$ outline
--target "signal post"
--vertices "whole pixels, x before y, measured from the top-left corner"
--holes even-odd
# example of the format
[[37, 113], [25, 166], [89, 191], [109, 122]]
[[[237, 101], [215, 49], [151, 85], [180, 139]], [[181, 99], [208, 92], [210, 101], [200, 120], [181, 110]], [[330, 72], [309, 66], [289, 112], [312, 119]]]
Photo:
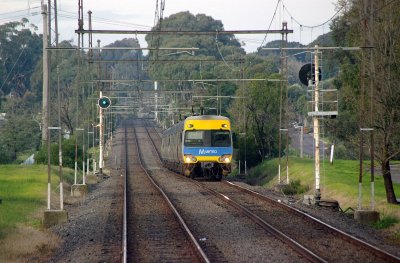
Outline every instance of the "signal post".
[[104, 136], [103, 113], [103, 109], [107, 109], [111, 104], [111, 102], [109, 98], [105, 96], [102, 95], [102, 91], [100, 91], [100, 96], [98, 101], [99, 111], [99, 159], [99, 173], [102, 174], [103, 172], [104, 159], [103, 154]]

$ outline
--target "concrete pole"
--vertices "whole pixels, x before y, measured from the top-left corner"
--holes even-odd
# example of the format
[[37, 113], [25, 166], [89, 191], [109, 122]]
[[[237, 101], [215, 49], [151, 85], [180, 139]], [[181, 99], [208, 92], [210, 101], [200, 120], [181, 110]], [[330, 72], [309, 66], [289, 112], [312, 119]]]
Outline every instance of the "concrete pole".
[[[60, 79], [60, 75], [58, 61], [58, 51], [56, 51], [57, 74], [57, 91], [58, 113], [58, 123], [59, 131], [58, 129], [59, 162], [59, 175], [60, 181], [59, 185], [60, 191], [60, 210], [64, 210], [64, 204], [63, 181], [63, 172], [62, 168], [63, 164], [62, 143], [62, 139], [61, 110], [61, 102]], [[58, 31], [58, 15], [57, 0], [54, 0], [54, 28], [55, 36], [54, 34], [55, 44], [58, 49], [59, 44]], [[51, 25], [50, 28], [51, 30]]]
[[[59, 131], [58, 129], [59, 149], [59, 164], [60, 190], [60, 210], [63, 210], [64, 206], [63, 205], [64, 201], [63, 186], [63, 172], [62, 168], [63, 164], [62, 143], [62, 137], [61, 116], [61, 101], [60, 80], [59, 67], [57, 64], [57, 100], [59, 105], [58, 114], [58, 123]], [[58, 40], [56, 40], [56, 44], [58, 47]], [[56, 56], [57, 60], [58, 60], [58, 55]]]
[[[48, 115], [49, 111], [48, 106], [49, 88], [49, 76], [48, 53], [47, 49], [48, 45], [48, 28], [47, 23], [48, 25], [47, 14], [47, 5], [43, 4], [42, 6], [43, 24], [43, 83], [42, 106], [42, 146], [46, 141], [48, 150], [49, 153], [50, 146], [49, 134], [48, 125]], [[48, 174], [47, 205], [47, 209], [50, 210], [51, 208], [51, 180], [50, 159], [50, 155], [48, 154], [48, 168], [47, 170]]]
[[317, 114], [319, 110], [319, 68], [318, 45], [315, 45], [314, 62], [315, 67], [314, 76], [314, 82], [315, 80], [314, 87], [314, 102], [315, 100], [314, 107], [315, 114], [313, 117], [314, 140], [315, 146], [315, 198], [316, 200], [320, 200], [321, 196], [320, 187], [320, 152], [319, 147], [320, 149], [319, 142], [319, 120]]
[[[104, 137], [103, 132], [103, 111], [101, 107], [99, 107], [99, 170], [100, 174], [102, 174], [103, 162], [103, 141]], [[100, 91], [100, 99], [102, 96], [102, 91]]]
[[[370, 137], [370, 141], [371, 145], [370, 149], [371, 163], [370, 167], [371, 177], [370, 181], [371, 183], [371, 210], [375, 210], [375, 187], [374, 180], [375, 182], [374, 154], [375, 150], [374, 141], [374, 130], [371, 130]], [[370, 127], [373, 127], [374, 117], [374, 107], [372, 101], [374, 92], [375, 82], [374, 57], [373, 59], [374, 52], [373, 48], [370, 51], [370, 63], [369, 61], [370, 69], [369, 73], [370, 79], [370, 94], [371, 98], [370, 113]], [[370, 20], [368, 26], [368, 40], [369, 46], [374, 46], [374, 39], [372, 33], [374, 30], [374, 23], [375, 19], [374, 18], [374, 1], [370, 0], [369, 2], [370, 8], [369, 7], [370, 13], [368, 16]]]
[[47, 110], [48, 98], [48, 79], [49, 81], [48, 74], [48, 54], [47, 50], [48, 44], [47, 23], [47, 5], [42, 5], [43, 25], [43, 83], [42, 92], [43, 90], [42, 99], [42, 128], [43, 126], [42, 133], [42, 140], [44, 143], [47, 139], [48, 127], [48, 120], [47, 116], [48, 116]]

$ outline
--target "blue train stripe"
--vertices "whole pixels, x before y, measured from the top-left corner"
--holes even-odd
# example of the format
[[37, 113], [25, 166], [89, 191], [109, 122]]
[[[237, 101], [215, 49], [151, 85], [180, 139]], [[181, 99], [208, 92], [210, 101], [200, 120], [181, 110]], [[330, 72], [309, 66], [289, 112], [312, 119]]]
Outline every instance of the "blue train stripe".
[[194, 156], [221, 156], [225, 154], [232, 154], [232, 148], [230, 147], [184, 147], [183, 149], [183, 153], [186, 154], [190, 154]]

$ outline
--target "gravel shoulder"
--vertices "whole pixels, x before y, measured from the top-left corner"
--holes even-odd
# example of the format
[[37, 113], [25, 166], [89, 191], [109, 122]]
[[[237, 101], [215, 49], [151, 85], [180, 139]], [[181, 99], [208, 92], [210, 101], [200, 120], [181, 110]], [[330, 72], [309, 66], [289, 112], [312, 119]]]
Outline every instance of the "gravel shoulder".
[[[105, 167], [110, 167], [110, 170], [103, 169], [103, 176], [98, 176], [99, 183], [92, 185], [88, 185], [89, 192], [84, 198], [78, 198], [66, 197], [66, 202], [65, 209], [68, 213], [68, 221], [64, 224], [56, 226], [50, 229], [61, 239], [60, 247], [52, 256], [48, 262], [119, 262], [121, 255], [122, 228], [121, 227], [123, 199], [123, 178], [119, 169], [118, 162], [107, 162]], [[119, 156], [122, 148], [119, 144], [114, 144], [112, 155]]]

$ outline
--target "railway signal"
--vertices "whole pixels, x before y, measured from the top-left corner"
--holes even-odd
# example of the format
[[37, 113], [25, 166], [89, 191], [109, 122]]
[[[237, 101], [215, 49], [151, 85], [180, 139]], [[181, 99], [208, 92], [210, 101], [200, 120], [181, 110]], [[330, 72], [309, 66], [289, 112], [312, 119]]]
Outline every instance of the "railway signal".
[[98, 101], [98, 103], [99, 107], [103, 109], [107, 109], [111, 104], [111, 100], [108, 97], [104, 96], [102, 97], [100, 97]]
[[[315, 72], [316, 72], [315, 68], [315, 64], [311, 64], [310, 63], [303, 65], [299, 72], [299, 78], [302, 84], [306, 85], [307, 86], [309, 85], [309, 81], [310, 79], [313, 83], [314, 85], [315, 81]], [[321, 70], [322, 69], [318, 68], [318, 80], [321, 81]]]

